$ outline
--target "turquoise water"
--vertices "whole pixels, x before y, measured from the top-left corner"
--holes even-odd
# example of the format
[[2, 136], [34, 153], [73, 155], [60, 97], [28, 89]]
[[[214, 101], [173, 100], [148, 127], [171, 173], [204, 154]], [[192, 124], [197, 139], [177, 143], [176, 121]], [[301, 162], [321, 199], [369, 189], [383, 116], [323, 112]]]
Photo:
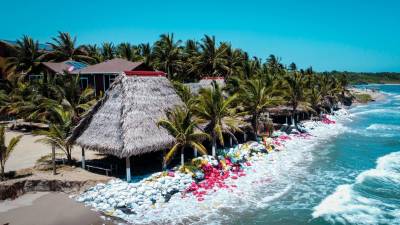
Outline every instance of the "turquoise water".
[[352, 114], [351, 120], [344, 122], [345, 132], [321, 144], [317, 148], [312, 150], [312, 162], [306, 165], [299, 165], [298, 169], [303, 169], [302, 173], [294, 173], [292, 177], [288, 176], [292, 185], [287, 191], [264, 207], [247, 210], [231, 218], [229, 224], [261, 224], [282, 225], [311, 224], [315, 225], [330, 224], [400, 224], [400, 85], [370, 85], [366, 87], [378, 88], [389, 96], [383, 101], [357, 107], [350, 110]]

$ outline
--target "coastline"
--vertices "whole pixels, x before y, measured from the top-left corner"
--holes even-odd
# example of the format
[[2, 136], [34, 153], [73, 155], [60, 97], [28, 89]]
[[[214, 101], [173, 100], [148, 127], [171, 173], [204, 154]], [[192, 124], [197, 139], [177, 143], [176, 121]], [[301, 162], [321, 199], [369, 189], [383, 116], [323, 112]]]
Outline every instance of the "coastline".
[[[306, 127], [311, 129], [312, 138], [295, 137], [285, 143], [285, 149], [281, 151], [275, 151], [260, 157], [254, 157], [250, 162], [252, 165], [244, 168], [246, 176], [235, 179], [231, 179], [227, 184], [236, 186], [235, 188], [224, 190], [219, 190], [204, 198], [201, 202], [193, 195], [188, 197], [183, 198], [178, 194], [173, 195], [170, 202], [149, 210], [144, 214], [138, 215], [127, 221], [137, 224], [146, 224], [160, 221], [166, 224], [184, 222], [196, 223], [200, 221], [221, 218], [218, 214], [222, 211], [228, 215], [241, 212], [231, 208], [232, 205], [242, 205], [242, 207], [263, 207], [272, 201], [283, 195], [291, 189], [291, 184], [287, 185], [279, 182], [280, 177], [286, 177], [293, 165], [300, 163], [306, 164], [312, 162], [312, 157], [311, 153], [318, 145], [343, 132], [345, 128], [340, 123], [346, 121], [350, 115], [341, 110], [336, 112], [337, 116], [329, 116], [336, 124], [325, 124], [306, 121]], [[102, 214], [97, 212], [94, 217], [92, 213], [94, 208], [86, 206], [82, 213], [71, 213], [78, 217], [89, 219], [87, 224], [95, 224]], [[7, 214], [9, 213], [16, 217], [27, 210], [39, 210], [41, 202], [33, 201], [29, 209], [24, 206], [8, 210]], [[45, 199], [46, 204], [54, 204], [63, 206], [65, 202], [73, 202], [81, 206], [83, 205], [70, 198], [66, 199], [60, 196]], [[260, 196], [253, 194], [261, 191], [266, 186], [277, 185], [276, 189], [281, 191], [273, 193], [273, 188], [260, 200]], [[374, 98], [375, 101], [380, 101], [385, 99], [384, 93], [375, 93]], [[68, 218], [64, 218], [59, 224], [68, 220]], [[199, 215], [199, 210], [203, 211], [204, 215]], [[65, 195], [60, 193], [54, 193], [57, 195]], [[171, 222], [171, 215], [175, 216]], [[150, 217], [157, 220], [148, 220]], [[329, 131], [335, 130], [335, 132], [326, 132]], [[251, 186], [251, 190], [243, 191], [250, 188]], [[107, 223], [102, 218], [103, 223]], [[358, 106], [356, 104], [351, 107]]]
[[[109, 211], [110, 206], [105, 204], [111, 201], [114, 192], [118, 192], [120, 183], [114, 181], [104, 185], [100, 189], [96, 189], [94, 193], [102, 193], [101, 196], [92, 196], [93, 192], [81, 195], [82, 199], [78, 196], [77, 200], [85, 202], [88, 206], [120, 218], [134, 224], [142, 224], [163, 223], [161, 224], [197, 223], [202, 224], [211, 221], [229, 219], [229, 215], [234, 215], [241, 212], [244, 208], [264, 207], [274, 200], [280, 197], [292, 188], [292, 184], [287, 182], [304, 170], [296, 168], [300, 164], [306, 168], [312, 161], [312, 151], [331, 138], [344, 132], [345, 127], [340, 123], [348, 119], [348, 115], [345, 110], [341, 110], [335, 112], [335, 115], [327, 117], [333, 121], [337, 121], [333, 124], [327, 124], [320, 122], [307, 121], [305, 125], [310, 131], [311, 136], [302, 136], [294, 134], [289, 135], [282, 143], [282, 149], [268, 154], [262, 154], [251, 157], [248, 165], [243, 166], [243, 175], [233, 179], [229, 178], [224, 182], [229, 188], [214, 188], [200, 198], [191, 193], [182, 194], [182, 192], [172, 196], [168, 203], [156, 203], [152, 205], [133, 206], [136, 213], [125, 213], [119, 209], [115, 210]], [[132, 188], [124, 184], [124, 188]], [[120, 190], [119, 195], [125, 195]], [[264, 188], [268, 186], [268, 191]], [[220, 216], [223, 211], [224, 216]]]

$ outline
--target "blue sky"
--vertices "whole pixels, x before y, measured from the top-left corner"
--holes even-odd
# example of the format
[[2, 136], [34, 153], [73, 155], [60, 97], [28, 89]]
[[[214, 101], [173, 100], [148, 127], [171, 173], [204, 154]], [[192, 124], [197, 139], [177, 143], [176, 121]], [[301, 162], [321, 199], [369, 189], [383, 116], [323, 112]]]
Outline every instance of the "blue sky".
[[278, 55], [286, 65], [294, 61], [300, 67], [307, 67], [311, 65], [318, 71], [332, 70], [363, 71], [392, 71], [400, 72], [400, 0], [376, 0], [298, 1], [292, 0], [274, 1], [214, 1], [210, 0], [192, 1], [163, 1], [107, 0], [88, 1], [70, 0], [66, 1], [42, 0], [26, 0], [24, 1], [2, 1], [1, 6], [8, 10], [2, 10], [2, 24], [0, 34], [0, 39], [14, 40], [26, 34], [42, 42], [47, 42], [60, 31], [65, 31], [77, 36], [79, 44], [128, 41], [133, 43], [152, 42], [162, 33], [173, 32], [177, 38], [185, 40], [189, 37], [200, 41], [204, 34], [215, 35], [218, 41], [229, 41], [235, 46], [264, 59], [270, 54]]

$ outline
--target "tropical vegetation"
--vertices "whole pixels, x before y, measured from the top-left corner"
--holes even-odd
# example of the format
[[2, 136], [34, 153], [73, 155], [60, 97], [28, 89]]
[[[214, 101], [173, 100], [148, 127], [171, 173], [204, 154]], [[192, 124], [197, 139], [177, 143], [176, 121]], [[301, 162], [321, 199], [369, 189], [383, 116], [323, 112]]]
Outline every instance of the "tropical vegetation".
[[22, 135], [17, 136], [12, 138], [11, 139], [8, 144], [9, 145], [6, 145], [5, 134], [5, 129], [7, 129], [3, 126], [0, 126], [0, 180], [6, 179], [5, 178], [5, 164], [11, 154], [11, 153], [19, 142], [22, 136]]
[[[190, 148], [195, 148], [201, 153], [207, 153], [201, 141], [210, 136], [212, 152], [215, 157], [217, 144], [225, 145], [224, 137], [229, 137], [237, 141], [236, 135], [242, 132], [247, 121], [255, 137], [259, 135], [259, 123], [262, 118], [269, 117], [270, 110], [279, 106], [290, 108], [291, 118], [297, 123], [299, 112], [317, 115], [322, 112], [330, 111], [348, 99], [349, 95], [347, 88], [351, 81], [346, 73], [317, 73], [311, 68], [299, 69], [295, 63], [284, 65], [279, 57], [271, 55], [265, 60], [251, 56], [241, 49], [235, 48], [228, 42], [218, 42], [214, 36], [205, 35], [200, 41], [192, 40], [181, 41], [172, 34], [164, 34], [153, 44], [146, 43], [134, 44], [126, 42], [118, 44], [105, 42], [100, 45], [92, 44], [77, 45], [77, 38], [67, 33], [60, 32], [48, 45], [45, 49], [29, 36], [24, 36], [13, 45], [5, 42], [0, 43], [7, 51], [8, 56], [0, 61], [1, 72], [4, 78], [0, 85], [0, 111], [3, 119], [18, 119], [49, 124], [49, 130], [37, 132], [46, 136], [42, 141], [56, 147], [65, 152], [68, 160], [72, 160], [70, 144], [66, 140], [72, 128], [96, 101], [93, 90], [89, 88], [84, 90], [80, 90], [79, 77], [70, 74], [50, 76], [46, 74], [38, 81], [28, 81], [24, 76], [30, 73], [41, 73], [39, 64], [46, 61], [58, 62], [66, 60], [72, 60], [93, 64], [116, 58], [122, 58], [132, 61], [141, 61], [157, 70], [165, 71], [185, 104], [185, 108], [179, 108], [170, 112], [168, 118], [158, 123], [177, 139], [175, 145], [167, 155], [167, 162], [179, 150], [183, 153]], [[223, 87], [214, 81], [210, 88], [202, 89], [196, 94], [188, 87], [182, 83], [195, 82], [208, 77], [216, 77], [223, 78], [226, 85]]]
[[197, 120], [193, 119], [192, 112], [185, 107], [177, 107], [169, 112], [167, 116], [169, 118], [160, 120], [158, 123], [159, 126], [163, 127], [176, 139], [175, 144], [169, 151], [166, 155], [164, 164], [167, 164], [173, 157], [176, 152], [180, 150], [181, 152], [181, 165], [185, 164], [184, 163], [184, 152], [190, 148], [195, 149], [202, 154], [207, 154], [207, 151], [201, 142], [210, 137], [207, 134], [197, 129], [198, 124]]

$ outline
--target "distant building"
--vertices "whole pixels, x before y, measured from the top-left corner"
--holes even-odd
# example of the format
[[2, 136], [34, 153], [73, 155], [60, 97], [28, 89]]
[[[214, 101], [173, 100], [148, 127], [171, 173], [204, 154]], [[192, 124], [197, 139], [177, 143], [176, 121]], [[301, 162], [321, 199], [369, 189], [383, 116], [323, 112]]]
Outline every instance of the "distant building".
[[84, 68], [72, 71], [71, 74], [77, 74], [80, 76], [82, 88], [90, 87], [94, 87], [96, 91], [96, 95], [99, 95], [101, 93], [105, 93], [118, 75], [119, 75], [125, 71], [130, 71], [139, 75], [145, 74], [147, 72], [151, 72], [155, 70], [147, 66], [142, 62], [133, 62], [123, 59], [119, 58], [115, 58], [98, 64], [88, 66]]
[[[3, 74], [3, 72], [5, 65], [6, 58], [11, 56], [11, 54], [10, 49], [8, 45], [14, 46], [18, 43], [15, 41], [5, 40], [1, 40], [0, 38], [0, 80], [5, 79], [5, 74]], [[51, 51], [51, 46], [46, 44], [40, 44], [40, 42], [38, 46], [40, 51], [46, 52]]]
[[225, 81], [223, 77], [203, 77], [199, 82], [193, 83], [185, 83], [185, 85], [189, 87], [191, 90], [193, 94], [198, 94], [201, 88], [211, 88], [212, 86], [212, 82], [214, 81], [221, 87], [225, 87]]

